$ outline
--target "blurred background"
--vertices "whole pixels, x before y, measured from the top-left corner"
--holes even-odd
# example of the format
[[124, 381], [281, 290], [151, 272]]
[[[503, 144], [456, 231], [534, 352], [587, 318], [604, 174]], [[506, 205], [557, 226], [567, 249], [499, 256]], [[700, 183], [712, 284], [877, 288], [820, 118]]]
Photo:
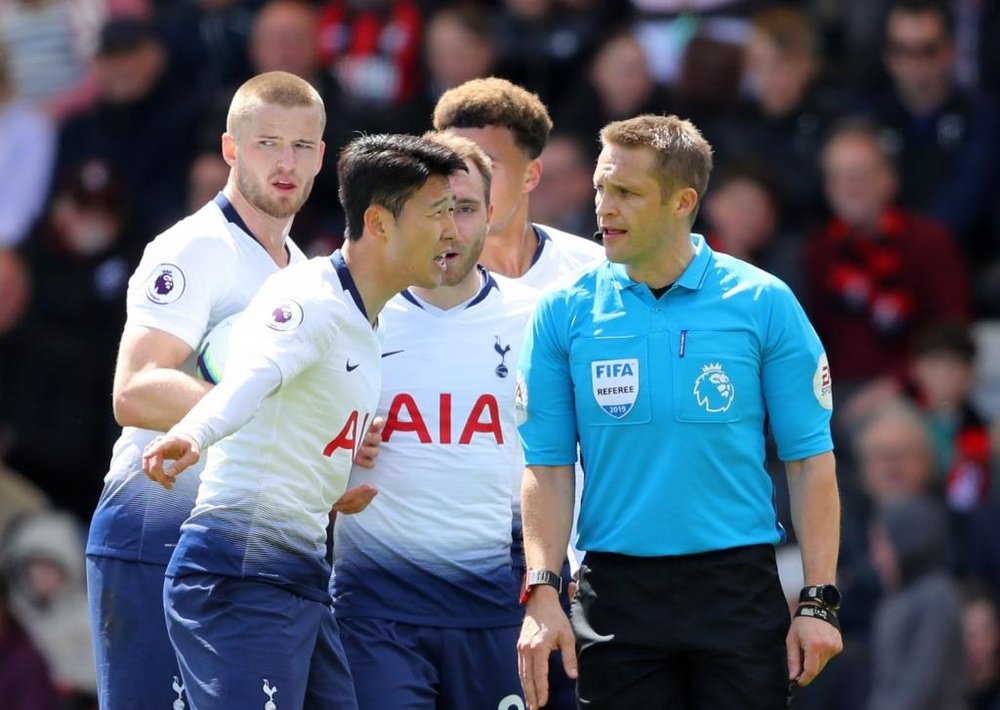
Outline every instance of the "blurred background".
[[[33, 698], [32, 708], [93, 708], [94, 678], [87, 631], [82, 542], [118, 431], [110, 407], [111, 382], [128, 278], [149, 239], [214, 196], [228, 176], [219, 148], [228, 102], [237, 86], [256, 72], [285, 69], [311, 81], [327, 103], [327, 163], [292, 235], [309, 255], [329, 254], [343, 239], [333, 156], [357, 132], [424, 132], [440, 93], [473, 77], [504, 76], [540, 94], [555, 123], [531, 206], [533, 220], [588, 237], [595, 228], [591, 177], [600, 126], [644, 112], [675, 113], [695, 122], [715, 148], [716, 165], [696, 228], [714, 248], [750, 261], [785, 279], [804, 304], [827, 348], [834, 379], [836, 448], [844, 511], [841, 562], [845, 651], [812, 686], [797, 693], [793, 707], [807, 709], [1000, 710], [1000, 426], [1000, 42], [1000, 4], [987, 0], [488, 0], [451, 3], [420, 0], [0, 0], [0, 698]], [[781, 463], [771, 456], [776, 506], [790, 539], [778, 549], [782, 577], [793, 605], [802, 582]]]

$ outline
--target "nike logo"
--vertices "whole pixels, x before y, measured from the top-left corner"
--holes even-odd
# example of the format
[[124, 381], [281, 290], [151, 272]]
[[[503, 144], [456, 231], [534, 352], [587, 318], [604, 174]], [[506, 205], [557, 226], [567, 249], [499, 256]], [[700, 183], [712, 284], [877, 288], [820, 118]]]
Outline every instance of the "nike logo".
[[349, 360], [347, 360], [346, 363], [346, 368], [347, 372], [351, 372], [357, 368], [358, 366], [359, 368], [360, 363], [356, 364], [351, 364]]
[[405, 350], [402, 349], [398, 350], [390, 351], [382, 353], [381, 357], [383, 358], [387, 357], [404, 352], [404, 351]]

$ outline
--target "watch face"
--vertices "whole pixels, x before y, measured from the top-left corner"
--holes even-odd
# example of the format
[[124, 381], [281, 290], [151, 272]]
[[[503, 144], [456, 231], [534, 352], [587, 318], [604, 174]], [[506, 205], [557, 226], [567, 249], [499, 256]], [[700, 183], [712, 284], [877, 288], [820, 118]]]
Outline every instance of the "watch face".
[[841, 594], [838, 588], [833, 585], [824, 585], [821, 589], [821, 595], [823, 603], [830, 607], [835, 608], [839, 606], [841, 601]]

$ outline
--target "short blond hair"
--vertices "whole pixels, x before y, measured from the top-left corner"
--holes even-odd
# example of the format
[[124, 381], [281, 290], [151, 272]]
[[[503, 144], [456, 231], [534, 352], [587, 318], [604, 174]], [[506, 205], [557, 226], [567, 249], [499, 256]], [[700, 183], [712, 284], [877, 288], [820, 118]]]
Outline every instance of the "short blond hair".
[[625, 120], [612, 122], [603, 127], [600, 132], [601, 146], [615, 145], [628, 148], [650, 148], [656, 153], [661, 183], [665, 187], [664, 198], [676, 189], [690, 187], [696, 191], [700, 202], [706, 191], [713, 164], [712, 148], [694, 124], [675, 115], [661, 116], [647, 114]]
[[305, 80], [291, 73], [279, 71], [273, 71], [254, 76], [239, 87], [234, 96], [230, 105], [226, 121], [226, 132], [234, 136], [241, 125], [251, 113], [263, 104], [287, 107], [317, 107], [321, 115], [321, 126], [325, 128], [326, 118], [325, 108], [322, 99], [316, 89]]
[[472, 164], [482, 176], [484, 184], [486, 205], [490, 205], [490, 197], [492, 178], [492, 165], [490, 159], [478, 144], [468, 139], [449, 131], [428, 131], [422, 137], [426, 139], [444, 146], [459, 155], [463, 160]]

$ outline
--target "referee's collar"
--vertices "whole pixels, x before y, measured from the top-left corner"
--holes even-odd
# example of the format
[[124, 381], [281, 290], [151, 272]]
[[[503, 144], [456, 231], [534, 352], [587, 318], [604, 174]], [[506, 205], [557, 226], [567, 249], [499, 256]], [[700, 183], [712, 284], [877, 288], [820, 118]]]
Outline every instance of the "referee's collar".
[[[691, 240], [693, 251], [693, 257], [685, 269], [674, 283], [673, 287], [679, 287], [694, 291], [702, 289], [711, 259], [712, 251], [702, 235], [691, 233]], [[618, 289], [630, 289], [645, 285], [632, 279], [628, 274], [625, 264], [610, 263], [611, 274]]]

